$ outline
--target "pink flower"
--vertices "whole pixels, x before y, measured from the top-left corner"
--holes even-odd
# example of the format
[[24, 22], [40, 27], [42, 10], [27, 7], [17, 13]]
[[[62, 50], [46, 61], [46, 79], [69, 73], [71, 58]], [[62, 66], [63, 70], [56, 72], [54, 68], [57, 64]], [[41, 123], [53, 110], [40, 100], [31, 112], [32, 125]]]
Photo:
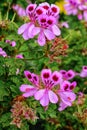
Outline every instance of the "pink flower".
[[70, 14], [75, 15], [77, 15], [78, 19], [80, 20], [84, 19], [83, 20], [87, 21], [87, 0], [76, 0], [78, 1], [74, 0], [65, 0], [66, 4], [65, 2], [65, 9], [68, 15], [72, 15]]
[[17, 56], [16, 54], [16, 58], [23, 59], [24, 58], [22, 54], [18, 54]]
[[59, 106], [58, 110], [61, 111], [68, 107], [68, 106], [72, 106], [72, 102], [76, 99], [76, 96], [73, 92], [69, 91], [71, 92], [64, 91], [60, 91], [62, 90], [58, 91], [58, 95], [59, 95], [61, 100]]
[[62, 76], [59, 72], [55, 71], [52, 73], [50, 69], [43, 69], [41, 73], [41, 78], [45, 88], [40, 90], [36, 92], [34, 96], [36, 100], [40, 100], [40, 104], [43, 106], [48, 106], [50, 101], [52, 103], [57, 103], [58, 102], [58, 98], [56, 94], [52, 91], [52, 88], [54, 88], [54, 86], [58, 85], [60, 83]]
[[5, 51], [0, 47], [0, 56], [7, 57], [7, 55]]
[[78, 3], [78, 2], [74, 0], [65, 0], [66, 3], [64, 7], [65, 7], [65, 11], [66, 10], [68, 15], [72, 15], [70, 14], [76, 15], [78, 12], [78, 7], [77, 9]]
[[56, 104], [58, 101], [58, 96], [60, 99], [60, 106], [59, 110], [62, 110], [69, 106], [71, 106], [73, 101], [75, 100], [76, 96], [73, 92], [72, 92], [74, 88], [75, 88], [77, 84], [76, 81], [73, 81], [71, 84], [69, 81], [63, 80], [62, 74], [60, 72], [56, 71], [53, 72], [49, 69], [43, 69], [41, 72], [41, 76], [39, 76], [27, 70], [25, 71], [24, 72], [25, 77], [33, 84], [33, 86], [31, 85], [24, 84], [20, 86], [20, 91], [23, 92], [23, 96], [26, 97], [34, 96], [35, 99], [41, 102], [39, 103], [44, 107], [48, 107], [48, 106], [50, 102]]
[[66, 70], [60, 70], [60, 72], [62, 75], [64, 79], [69, 80], [75, 77], [77, 74], [72, 70], [64, 71]]
[[64, 80], [60, 85], [60, 89], [64, 91], [71, 91], [75, 88], [77, 84], [76, 81], [74, 81], [71, 83], [68, 81]]
[[59, 14], [59, 9], [56, 5], [52, 4], [51, 3], [51, 7], [48, 3], [44, 2], [46, 3], [39, 4], [39, 6], [35, 5], [37, 4], [32, 4], [28, 5], [26, 9], [26, 13], [28, 16], [30, 20], [30, 22], [28, 23], [23, 24], [18, 30], [18, 34], [22, 34], [23, 38], [26, 40], [31, 39], [29, 38], [34, 38], [34, 36], [38, 35], [38, 42], [40, 46], [44, 46], [45, 45], [47, 40], [49, 40], [49, 41], [55, 38], [55, 36], [59, 36], [61, 34], [60, 30], [57, 25]]
[[44, 106], [48, 106], [50, 101], [52, 103], [56, 103], [58, 102], [58, 98], [57, 96], [52, 90], [54, 87], [55, 86], [59, 84], [60, 84], [62, 77], [62, 76], [59, 72], [55, 71], [52, 73], [50, 69], [43, 69], [41, 73], [41, 77], [37, 77], [39, 76], [35, 74], [30, 72], [31, 71], [26, 71], [28, 70], [24, 71], [24, 73], [25, 77], [35, 86], [27, 85], [24, 84], [22, 86], [21, 84], [20, 91], [24, 92], [23, 96], [25, 97], [34, 96], [36, 100], [39, 100], [41, 105]]
[[66, 79], [69, 80], [75, 77], [75, 72], [72, 70], [68, 70], [66, 74]]
[[44, 14], [40, 16], [38, 20], [40, 27], [34, 27], [32, 31], [32, 32], [34, 36], [38, 34], [39, 34], [38, 37], [38, 42], [40, 46], [42, 46], [46, 44], [46, 39], [49, 40], [51, 40], [55, 38], [55, 34], [57, 36], [59, 36], [61, 33], [59, 29], [56, 25], [56, 21], [54, 17], [52, 16], [48, 16], [45, 14]]
[[60, 102], [58, 110], [61, 111], [68, 107], [68, 106], [72, 106], [72, 102], [76, 99], [76, 95], [70, 90], [69, 91], [70, 87], [69, 89], [67, 85], [66, 88], [67, 86], [67, 90], [63, 90], [63, 89], [58, 90], [58, 94], [60, 98]]
[[24, 74], [27, 79], [33, 84], [38, 87], [39, 87], [39, 79], [38, 75], [37, 75], [33, 73], [31, 73], [31, 72], [26, 70], [25, 72], [24, 70]]
[[87, 77], [87, 66], [83, 66], [81, 71], [79, 75], [79, 76], [83, 78], [86, 77]]
[[58, 90], [58, 94], [60, 98], [60, 102], [58, 110], [61, 111], [68, 107], [69, 106], [71, 106], [73, 101], [76, 99], [76, 96], [72, 91], [76, 86], [77, 85], [76, 81], [74, 81], [71, 83], [68, 81], [63, 81], [61, 85], [60, 84], [60, 89]]

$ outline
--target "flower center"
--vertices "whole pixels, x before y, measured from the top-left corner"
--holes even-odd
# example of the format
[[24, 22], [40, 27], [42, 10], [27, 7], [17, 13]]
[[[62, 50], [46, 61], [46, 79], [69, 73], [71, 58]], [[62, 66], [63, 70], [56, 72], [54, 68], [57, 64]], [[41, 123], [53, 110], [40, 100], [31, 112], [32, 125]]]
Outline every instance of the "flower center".
[[27, 76], [30, 80], [32, 78], [31, 74], [28, 74]]
[[68, 76], [71, 77], [73, 75], [69, 73], [68, 72]]
[[74, 87], [72, 84], [70, 87], [71, 91]]
[[52, 6], [52, 10], [55, 14], [57, 12], [57, 8], [53, 7]]
[[41, 23], [45, 23], [46, 21], [47, 20], [43, 18], [42, 20], [41, 18]]
[[64, 90], [67, 90], [69, 86], [68, 85], [67, 83], [64, 87]]
[[47, 22], [50, 26], [53, 22], [52, 20], [48, 20]]
[[87, 69], [87, 66], [85, 66], [84, 69]]
[[36, 76], [35, 75], [34, 77], [33, 77], [36, 82], [37, 80]]
[[40, 9], [39, 9], [35, 11], [37, 12], [36, 13], [39, 15], [40, 15], [44, 12]]
[[55, 81], [58, 81], [59, 78], [55, 75], [51, 78]]
[[30, 11], [34, 10], [33, 9], [33, 6], [31, 6], [27, 9]]
[[49, 73], [44, 73], [43, 76], [45, 78], [49, 78]]
[[50, 8], [46, 5], [42, 7], [45, 9], [48, 10]]

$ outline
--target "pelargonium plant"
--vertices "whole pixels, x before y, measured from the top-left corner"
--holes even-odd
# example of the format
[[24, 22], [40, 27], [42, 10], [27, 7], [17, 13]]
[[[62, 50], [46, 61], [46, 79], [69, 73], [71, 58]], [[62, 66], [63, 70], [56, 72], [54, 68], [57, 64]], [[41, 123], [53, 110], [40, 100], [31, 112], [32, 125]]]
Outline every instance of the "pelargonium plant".
[[61, 32], [58, 26], [59, 13], [59, 9], [56, 5], [52, 4], [50, 5], [46, 2], [44, 3], [38, 5], [38, 6], [35, 4], [29, 4], [26, 9], [27, 18], [28, 16], [29, 18], [29, 22], [22, 25], [18, 30], [18, 34], [22, 34], [23, 38], [26, 40], [31, 39], [29, 38], [34, 38], [37, 34], [38, 36], [38, 43], [40, 46], [44, 46], [46, 43], [46, 41], [49, 41], [54, 39], [56, 35], [57, 36], [58, 36], [62, 33]]
[[22, 84], [20, 87], [20, 91], [24, 93], [23, 94], [22, 96], [23, 96], [27, 98], [33, 96], [35, 99], [36, 100], [40, 101], [40, 104], [47, 109], [50, 102], [54, 104], [58, 103], [59, 101], [59, 106], [58, 110], [61, 111], [65, 109], [66, 107], [71, 106], [72, 106], [72, 102], [76, 99], [76, 95], [73, 91], [73, 90], [76, 86], [77, 85], [76, 81], [73, 81], [72, 83], [69, 81], [64, 79], [61, 73], [57, 71], [52, 72], [50, 69], [44, 69], [41, 71], [41, 75], [39, 76], [27, 70], [25, 71], [24, 72], [25, 77], [34, 85]]
[[66, 11], [68, 15], [77, 15], [77, 16], [79, 20], [83, 20], [87, 21], [87, 0], [65, 0], [65, 2], [66, 2], [64, 6]]

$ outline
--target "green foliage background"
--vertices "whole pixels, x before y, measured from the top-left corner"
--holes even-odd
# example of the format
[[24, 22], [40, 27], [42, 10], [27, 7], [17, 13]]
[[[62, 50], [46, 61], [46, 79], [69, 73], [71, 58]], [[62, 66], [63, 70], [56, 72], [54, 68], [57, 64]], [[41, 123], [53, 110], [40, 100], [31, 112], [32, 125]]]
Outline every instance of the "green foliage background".
[[[62, 33], [62, 38], [66, 39], [67, 43], [68, 43], [69, 47], [67, 54], [67, 56], [57, 56], [60, 58], [61, 62], [59, 62], [59, 63], [55, 61], [51, 63], [50, 63], [49, 59], [46, 55], [45, 57], [46, 46], [42, 47], [39, 46], [36, 41], [36, 38], [31, 40], [25, 41], [22, 37], [17, 34], [18, 27], [24, 23], [26, 19], [19, 18], [17, 15], [14, 17], [15, 12], [11, 9], [12, 4], [14, 3], [19, 4], [23, 7], [25, 8], [26, 7], [28, 3], [26, 1], [22, 0], [1, 0], [0, 3], [0, 47], [2, 47], [10, 57], [5, 58], [1, 57], [0, 58], [0, 130], [16, 130], [20, 129], [15, 126], [10, 124], [11, 120], [11, 112], [10, 112], [12, 105], [12, 100], [17, 96], [22, 94], [19, 90], [20, 85], [25, 83], [29, 85], [29, 83], [24, 76], [24, 70], [29, 70], [32, 72], [39, 74], [42, 69], [46, 67], [50, 68], [54, 71], [55, 70], [59, 70], [63, 69], [67, 70], [72, 69], [77, 72], [81, 71], [83, 65], [87, 65], [87, 28], [84, 23], [85, 22], [78, 21], [77, 17], [75, 16], [67, 16], [63, 14], [60, 14], [60, 21], [68, 21], [70, 27], [67, 29], [63, 28], [61, 29]], [[39, 103], [32, 98], [30, 98], [26, 100], [26, 102], [30, 107], [36, 110], [37, 116], [40, 118], [34, 123], [24, 121], [21, 130], [37, 130], [35, 129], [42, 130], [82, 130], [86, 130], [87, 126], [83, 123], [76, 117], [74, 113], [78, 112], [78, 108], [76, 104], [76, 102], [70, 109], [70, 107], [63, 111], [64, 112], [60, 112], [56, 109], [58, 109], [58, 105], [54, 105], [50, 104], [49, 108], [46, 112], [39, 104]], [[75, 90], [76, 94], [80, 91], [84, 91], [85, 96], [87, 93], [87, 83], [85, 83], [87, 79], [87, 78], [82, 79], [77, 76], [74, 80], [76, 80], [78, 84], [76, 89]], [[15, 40], [17, 44], [13, 49], [9, 44], [4, 43], [6, 39]], [[24, 55], [24, 59], [16, 59], [15, 56], [20, 53]], [[45, 1], [46, 0], [40, 0], [34, 1], [32, 0], [32, 2], [40, 3]], [[87, 106], [87, 102], [86, 100], [84, 106], [79, 109], [86, 108]], [[19, 67], [20, 71], [18, 75], [16, 75], [16, 71]], [[54, 2], [56, 1], [52, 0], [46, 2], [52, 3], [56, 3]], [[1, 26], [3, 22], [4, 26]]]

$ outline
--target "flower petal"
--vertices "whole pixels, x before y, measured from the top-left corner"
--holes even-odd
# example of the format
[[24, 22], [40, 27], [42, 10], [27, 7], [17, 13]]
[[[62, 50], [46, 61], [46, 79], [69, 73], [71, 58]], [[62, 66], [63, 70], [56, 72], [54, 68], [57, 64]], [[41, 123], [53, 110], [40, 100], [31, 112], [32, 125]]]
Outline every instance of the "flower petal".
[[30, 23], [28, 30], [28, 34], [29, 38], [33, 38], [34, 36], [32, 33], [32, 31], [35, 26], [34, 24]]
[[49, 81], [51, 77], [51, 73], [52, 73], [50, 69], [43, 69], [41, 72], [41, 77], [44, 84], [47, 85], [49, 84]]
[[25, 40], [27, 40], [31, 37], [28, 36], [28, 30], [25, 30], [23, 34], [22, 35]]
[[64, 103], [69, 106], [71, 106], [73, 101], [76, 99], [76, 95], [72, 92], [68, 92], [64, 91], [66, 92], [60, 92], [59, 95], [63, 103]]
[[30, 91], [23, 94], [24, 97], [27, 97], [34, 96], [34, 95], [37, 91], [37, 89], [36, 88], [32, 88], [31, 90], [30, 88]]
[[59, 36], [61, 33], [60, 29], [55, 25], [53, 25], [52, 28], [53, 33], [57, 36]]
[[20, 87], [20, 91], [23, 92], [25, 92], [29, 90], [29, 89], [33, 89], [34, 87], [30, 85], [24, 84], [23, 83]]
[[32, 30], [32, 34], [35, 36], [36, 35], [40, 32], [40, 28], [38, 27], [34, 27]]
[[45, 28], [44, 33], [48, 40], [51, 40], [55, 38], [55, 36], [53, 32], [47, 29], [46, 30]]
[[32, 74], [32, 80], [33, 84], [38, 85], [39, 83], [39, 76], [33, 73]]
[[37, 91], [34, 96], [36, 100], [40, 100], [43, 96], [45, 92], [45, 89], [40, 89], [42, 90]]
[[67, 107], [69, 106], [67, 105], [62, 102], [60, 102], [58, 110], [61, 111], [62, 111]]
[[49, 102], [49, 100], [48, 91], [46, 89], [45, 92], [43, 96], [40, 100], [40, 104], [43, 106], [48, 106]]
[[51, 80], [53, 84], [54, 82], [53, 86], [58, 84], [61, 83], [62, 79], [62, 74], [57, 71], [55, 71], [52, 73]]
[[25, 77], [31, 82], [32, 82], [32, 73], [29, 71], [25, 70], [24, 73]]
[[46, 42], [45, 36], [43, 32], [44, 31], [40, 31], [38, 38], [38, 42], [40, 46], [44, 46]]
[[20, 28], [19, 26], [18, 33], [18, 34], [22, 34], [27, 28], [29, 25], [29, 23], [25, 23], [27, 24], [23, 24]]
[[49, 93], [49, 99], [51, 103], [57, 103], [58, 102], [58, 98], [56, 94], [50, 90], [49, 89], [48, 95]]

